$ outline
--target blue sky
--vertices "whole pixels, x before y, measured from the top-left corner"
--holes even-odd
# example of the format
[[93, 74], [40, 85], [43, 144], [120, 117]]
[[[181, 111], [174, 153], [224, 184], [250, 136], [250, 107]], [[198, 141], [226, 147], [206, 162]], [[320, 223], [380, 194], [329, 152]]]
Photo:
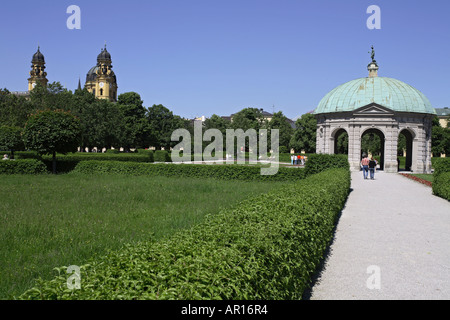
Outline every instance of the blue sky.
[[[197, 116], [228, 115], [247, 107], [258, 107], [270, 112], [281, 111], [291, 119], [314, 109], [326, 93], [341, 84], [354, 79], [367, 76], [367, 65], [370, 61], [370, 46], [375, 45], [377, 63], [380, 67], [379, 75], [399, 79], [421, 90], [436, 108], [450, 106], [450, 18], [450, 0], [421, 1], [415, 0], [341, 0], [130, 0], [124, 1], [72, 0], [17, 1], [2, 2], [0, 14], [0, 87], [15, 91], [26, 91], [31, 58], [39, 44], [46, 59], [49, 82], [60, 81], [67, 89], [75, 90], [80, 76], [83, 84], [88, 70], [96, 64], [96, 58], [105, 42], [112, 57], [120, 93], [134, 91], [140, 93], [146, 107], [162, 103], [176, 114], [189, 118]], [[381, 9], [381, 30], [370, 30], [365, 26], [369, 15], [365, 12], [370, 5], [378, 5]], [[70, 15], [66, 13], [68, 5], [78, 5], [81, 9], [81, 30], [69, 30], [65, 24]]]

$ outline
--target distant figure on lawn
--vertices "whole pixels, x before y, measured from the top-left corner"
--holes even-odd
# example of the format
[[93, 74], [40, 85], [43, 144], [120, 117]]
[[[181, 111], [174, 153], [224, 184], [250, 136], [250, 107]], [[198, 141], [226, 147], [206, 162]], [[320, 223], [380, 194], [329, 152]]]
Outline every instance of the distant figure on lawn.
[[363, 175], [364, 179], [367, 179], [368, 177], [369, 164], [370, 160], [368, 158], [366, 154], [364, 154], [361, 162], [361, 166], [363, 171]]
[[372, 156], [369, 162], [369, 164], [370, 176], [371, 180], [374, 180], [374, 175], [377, 164], [377, 162]]
[[9, 160], [9, 158], [7, 154], [4, 154], [2, 161], [3, 160]]

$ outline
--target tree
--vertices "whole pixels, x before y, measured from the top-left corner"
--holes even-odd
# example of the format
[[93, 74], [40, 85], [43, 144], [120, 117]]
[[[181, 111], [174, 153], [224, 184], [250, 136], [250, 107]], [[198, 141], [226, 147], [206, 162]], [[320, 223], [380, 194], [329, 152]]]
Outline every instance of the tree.
[[46, 111], [40, 111], [30, 116], [25, 126], [22, 137], [26, 147], [41, 154], [51, 154], [53, 157], [53, 173], [56, 174], [56, 152], [64, 154], [77, 151], [79, 144], [81, 129], [79, 120], [69, 112], [61, 110], [48, 110]]
[[0, 91], [0, 125], [23, 128], [27, 120], [29, 114], [31, 114], [33, 110], [33, 105], [23, 97], [19, 97], [15, 95], [11, 94], [5, 89]]
[[335, 153], [338, 154], [348, 154], [349, 142], [349, 138], [348, 134], [344, 129], [339, 135], [339, 132], [337, 137], [334, 137], [338, 140], [337, 141]]
[[450, 128], [443, 128], [440, 124], [439, 119], [437, 116], [432, 119], [432, 146], [431, 150], [433, 155], [437, 156], [443, 154], [450, 155]]
[[142, 148], [150, 142], [150, 130], [146, 116], [146, 110], [141, 99], [140, 95], [134, 92], [130, 92], [119, 95], [118, 100], [118, 104], [122, 117], [123, 130], [121, 136], [121, 144], [127, 151], [133, 147], [138, 148]]
[[381, 139], [379, 135], [377, 134], [371, 133], [367, 133], [362, 136], [361, 141], [361, 151], [366, 154], [368, 155], [370, 153], [373, 155], [377, 154], [377, 155], [381, 154]]
[[[294, 130], [289, 122], [288, 118], [280, 111], [274, 114], [272, 118], [267, 125], [269, 130], [275, 129], [279, 129], [279, 143], [280, 149], [285, 151], [289, 150], [290, 142], [292, 138]], [[267, 133], [269, 133], [268, 144], [271, 149], [270, 142], [271, 144], [271, 130]]]
[[21, 134], [22, 129], [17, 127], [0, 126], [0, 150], [10, 150], [11, 152], [11, 159], [14, 159], [14, 151], [17, 150], [21, 150], [25, 147], [24, 146], [22, 139]]
[[30, 100], [35, 110], [57, 110], [62, 109], [67, 110], [71, 110], [73, 101], [72, 100], [73, 96], [72, 92], [63, 87], [59, 82], [54, 82], [44, 86], [38, 82], [35, 87], [30, 94]]
[[244, 108], [233, 116], [232, 123], [231, 127], [236, 130], [237, 129], [241, 129], [246, 132], [249, 129], [253, 129], [257, 131], [257, 132], [261, 129], [267, 127], [267, 122], [264, 118], [262, 113], [262, 109], [252, 108]]
[[151, 134], [150, 140], [150, 144], [154, 147], [159, 150], [163, 147], [168, 150], [172, 144], [171, 139], [172, 133], [174, 129], [174, 116], [172, 112], [168, 109], [162, 105], [154, 105], [148, 109], [147, 116], [149, 127]]
[[[227, 149], [226, 148], [226, 131], [227, 129], [231, 129], [231, 121], [225, 119], [215, 114], [213, 114], [210, 118], [206, 119], [204, 123], [204, 130], [215, 129], [219, 130], [222, 134], [223, 138], [222, 142], [223, 150]], [[203, 149], [208, 145], [211, 143], [209, 141], [205, 141], [204, 143], [203, 141]], [[194, 136], [191, 133], [192, 137]]]
[[226, 129], [230, 129], [231, 127], [231, 122], [215, 114], [214, 113], [211, 117], [205, 120], [204, 125], [205, 130], [212, 129], [218, 129], [224, 136], [226, 133]]
[[317, 125], [317, 121], [314, 115], [309, 113], [303, 115], [297, 120], [295, 124], [296, 128], [290, 142], [290, 147], [299, 152], [303, 150], [307, 153], [316, 153], [316, 143]]

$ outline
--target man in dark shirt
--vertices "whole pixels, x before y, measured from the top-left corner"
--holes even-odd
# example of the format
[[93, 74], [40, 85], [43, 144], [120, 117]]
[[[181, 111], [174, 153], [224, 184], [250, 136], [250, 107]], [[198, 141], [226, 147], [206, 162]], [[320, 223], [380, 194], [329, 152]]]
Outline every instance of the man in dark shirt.
[[374, 177], [375, 169], [377, 165], [377, 162], [372, 156], [369, 162], [370, 177], [372, 181], [373, 179], [374, 181]]

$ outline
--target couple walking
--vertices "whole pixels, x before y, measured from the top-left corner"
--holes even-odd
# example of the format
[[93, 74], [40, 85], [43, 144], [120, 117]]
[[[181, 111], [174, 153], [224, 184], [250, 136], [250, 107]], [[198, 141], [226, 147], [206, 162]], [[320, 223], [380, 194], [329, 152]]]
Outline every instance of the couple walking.
[[368, 179], [369, 172], [370, 170], [370, 179], [373, 180], [374, 180], [374, 176], [376, 167], [377, 166], [377, 162], [371, 155], [370, 160], [367, 155], [364, 154], [361, 163], [361, 167], [363, 171], [363, 175], [364, 179]]

